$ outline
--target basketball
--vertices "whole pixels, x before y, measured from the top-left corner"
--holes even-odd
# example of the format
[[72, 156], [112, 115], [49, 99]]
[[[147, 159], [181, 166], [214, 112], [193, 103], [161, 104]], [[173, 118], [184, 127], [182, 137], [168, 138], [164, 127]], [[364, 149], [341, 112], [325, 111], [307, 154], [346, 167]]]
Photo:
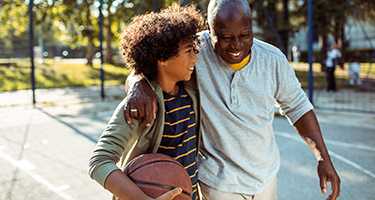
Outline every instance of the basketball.
[[123, 172], [146, 194], [151, 197], [155, 198], [179, 186], [182, 189], [182, 193], [176, 196], [173, 200], [191, 200], [192, 196], [192, 186], [191, 181], [189, 175], [183, 166], [177, 161], [171, 157], [167, 155], [158, 153], [152, 153], [139, 156], [135, 158], [127, 164]]

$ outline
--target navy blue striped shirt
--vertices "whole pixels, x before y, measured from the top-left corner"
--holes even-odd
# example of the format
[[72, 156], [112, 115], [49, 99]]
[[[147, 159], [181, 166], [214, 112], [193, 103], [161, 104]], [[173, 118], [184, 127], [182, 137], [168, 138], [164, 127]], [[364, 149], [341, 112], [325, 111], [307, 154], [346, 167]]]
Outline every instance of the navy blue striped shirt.
[[197, 199], [197, 190], [198, 170], [196, 160], [197, 149], [196, 144], [196, 138], [195, 125], [196, 127], [195, 113], [192, 105], [192, 101], [184, 89], [180, 85], [180, 93], [177, 95], [173, 95], [163, 92], [164, 96], [165, 112], [165, 118], [164, 131], [160, 146], [159, 145], [158, 153], [162, 153], [171, 156], [182, 164], [185, 168], [190, 176], [193, 187], [193, 194], [192, 198], [193, 200]]

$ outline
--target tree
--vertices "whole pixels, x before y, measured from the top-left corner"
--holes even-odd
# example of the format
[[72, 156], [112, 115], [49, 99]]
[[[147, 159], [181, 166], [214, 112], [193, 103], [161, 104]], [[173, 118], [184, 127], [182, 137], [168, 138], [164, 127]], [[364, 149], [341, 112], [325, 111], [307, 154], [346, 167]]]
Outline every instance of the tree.
[[[314, 37], [318, 38], [321, 47], [320, 56], [320, 61], [323, 70], [325, 67], [325, 61], [327, 57], [327, 53], [330, 44], [328, 40], [328, 36], [331, 35], [333, 36], [333, 41], [339, 46], [343, 55], [342, 57], [345, 61], [345, 36], [344, 27], [350, 17], [355, 19], [357, 15], [360, 20], [366, 21], [370, 23], [375, 24], [374, 20], [375, 14], [375, 1], [351, 0], [341, 1], [313, 0], [313, 17]], [[299, 24], [300, 27], [307, 27], [307, 0], [305, 0], [302, 6], [298, 10], [291, 21], [298, 20], [302, 23]]]
[[[7, 57], [29, 57], [29, 21], [28, 2], [17, 0], [12, 1], [8, 0], [3, 0], [1, 4], [0, 13], [0, 43], [4, 49], [8, 49], [2, 53], [7, 54]], [[54, 6], [54, 1], [44, 1], [40, 0], [38, 3], [34, 3], [33, 8], [34, 20], [33, 18], [34, 26], [34, 44], [39, 46], [38, 39], [43, 37], [43, 41], [48, 42], [57, 41], [60, 36], [61, 31], [54, 25], [54, 18], [52, 14], [52, 9]]]
[[[120, 4], [119, 1], [113, 1], [109, 0], [108, 2], [103, 5], [104, 24], [105, 30], [104, 29], [105, 39], [105, 45], [104, 62], [113, 64], [113, 49], [118, 49], [118, 37], [132, 17], [143, 12], [148, 12], [147, 9], [151, 9], [149, 3], [145, 4], [144, 0], [134, 1], [124, 1]], [[143, 10], [144, 7], [146, 10]]]
[[56, 3], [53, 12], [55, 19], [61, 23], [62, 29], [66, 29], [67, 34], [65, 36], [63, 42], [68, 45], [74, 48], [80, 43], [83, 45], [87, 45], [87, 52], [86, 54], [87, 64], [91, 66], [93, 65], [93, 60], [95, 52], [94, 40], [98, 35], [98, 19], [93, 16], [92, 12], [95, 8], [94, 1], [90, 0], [84, 0], [80, 1], [74, 0], [63, 0], [60, 2]]
[[[72, 49], [86, 45], [86, 53], [87, 63], [92, 66], [92, 62], [99, 45], [99, 12], [98, 10], [99, 0], [39, 0], [34, 2], [34, 27], [35, 39], [34, 44], [38, 44], [38, 38], [43, 37], [44, 44], [48, 43], [68, 46]], [[105, 63], [113, 63], [113, 59], [114, 50], [118, 48], [118, 37], [132, 17], [136, 15], [154, 11], [153, 1], [147, 0], [103, 0], [103, 26], [104, 42], [103, 40], [104, 52], [103, 54]], [[12, 1], [8, 0], [2, 0], [0, 3], [0, 44], [2, 48], [10, 50], [18, 51], [17, 48], [21, 47], [25, 49], [29, 48], [28, 41], [29, 29], [28, 6], [27, 1], [17, 0]], [[181, 0], [159, 0], [158, 5], [158, 9], [162, 8], [173, 3], [181, 3]], [[198, 1], [188, 0], [188, 3], [197, 3]], [[12, 51], [6, 51], [11, 55], [17, 54]], [[208, 4], [208, 0], [199, 0]], [[204, 8], [208, 7], [205, 4]], [[16, 44], [17, 41], [20, 45]]]
[[375, 1], [371, 0], [372, 1], [356, 0], [350, 0], [349, 3], [350, 4], [349, 8], [351, 12], [349, 12], [351, 17], [355, 18], [356, 16], [354, 15], [357, 15], [359, 19], [361, 19], [370, 23], [373, 25], [375, 25], [375, 19], [374, 21], [375, 15]]
[[260, 0], [256, 1], [252, 1], [251, 7], [256, 16], [252, 20], [256, 22], [257, 28], [262, 29], [261, 33], [254, 35], [257, 37], [274, 45], [279, 47], [283, 51], [285, 55], [288, 55], [289, 38], [293, 31], [293, 27], [290, 22], [290, 18], [289, 3], [293, 1], [285, 0]]
[[29, 20], [23, 16], [28, 16], [28, 5], [23, 3], [22, 1], [9, 1], [7, 0], [2, 2], [0, 16], [0, 22], [2, 22], [0, 25], [0, 43], [1, 49], [6, 50], [0, 52], [0, 57], [11, 58], [16, 56], [18, 51], [22, 55], [24, 51], [27, 56], [27, 50], [29, 47], [28, 26]]

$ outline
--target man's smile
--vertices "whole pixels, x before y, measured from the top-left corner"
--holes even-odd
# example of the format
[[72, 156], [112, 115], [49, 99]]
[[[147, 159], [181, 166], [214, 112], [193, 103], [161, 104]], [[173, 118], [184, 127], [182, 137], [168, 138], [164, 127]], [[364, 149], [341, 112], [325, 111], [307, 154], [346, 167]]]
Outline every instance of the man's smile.
[[229, 52], [229, 54], [235, 57], [237, 57], [241, 55], [242, 53], [243, 52], [233, 53]]

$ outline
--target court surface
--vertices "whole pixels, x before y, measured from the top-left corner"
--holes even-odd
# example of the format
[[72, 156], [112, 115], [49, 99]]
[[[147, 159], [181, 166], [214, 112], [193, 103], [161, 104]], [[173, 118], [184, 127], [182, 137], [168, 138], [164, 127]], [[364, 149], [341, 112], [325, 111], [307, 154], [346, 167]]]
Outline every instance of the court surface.
[[[51, 107], [35, 108], [28, 106], [0, 107], [0, 200], [13, 200], [24, 199], [32, 200], [51, 199], [58, 200], [85, 199], [96, 200], [110, 199], [110, 194], [89, 178], [87, 174], [87, 166], [88, 160], [98, 138], [119, 101], [64, 105]], [[339, 199], [375, 199], [375, 116], [370, 114], [326, 111], [316, 110], [323, 134], [333, 162], [341, 178], [341, 194]], [[321, 194], [316, 170], [317, 161], [308, 147], [284, 117], [276, 117], [274, 121], [274, 128], [281, 157], [281, 166], [278, 176], [278, 200], [297, 200], [301, 199], [310, 200], [325, 199], [328, 195]]]

